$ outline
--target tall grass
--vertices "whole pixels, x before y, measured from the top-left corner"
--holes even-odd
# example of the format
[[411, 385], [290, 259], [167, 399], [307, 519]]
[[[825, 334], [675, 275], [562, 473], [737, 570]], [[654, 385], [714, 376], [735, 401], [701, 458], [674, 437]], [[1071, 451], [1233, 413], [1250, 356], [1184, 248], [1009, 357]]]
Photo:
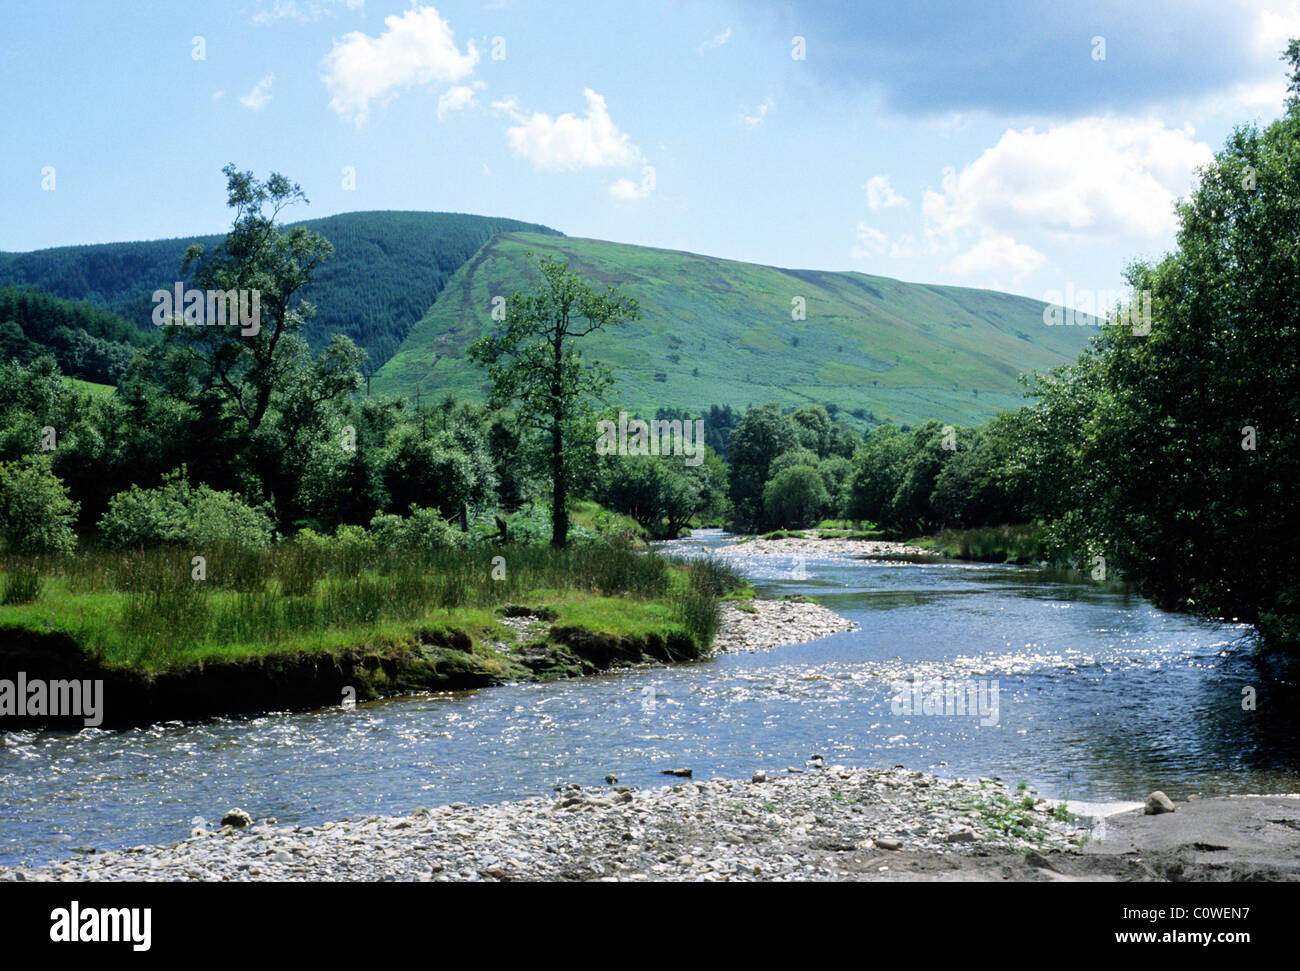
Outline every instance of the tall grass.
[[[263, 551], [216, 545], [201, 552], [177, 547], [138, 551], [92, 551], [62, 560], [13, 562], [5, 565], [4, 596], [32, 598], [45, 577], [63, 577], [69, 593], [118, 595], [115, 641], [127, 643], [132, 662], [151, 667], [165, 667], [203, 645], [252, 644], [274, 648], [326, 629], [370, 629], [386, 623], [422, 620], [439, 611], [487, 607], [571, 592], [668, 603], [675, 622], [707, 649], [717, 631], [719, 598], [743, 583], [734, 570], [714, 561], [672, 562], [653, 552], [639, 552], [624, 543], [596, 542], [560, 549], [539, 545], [462, 548], [401, 548], [309, 541], [288, 541]], [[200, 572], [195, 556], [205, 557]]]
[[1029, 563], [1047, 559], [1047, 539], [1040, 526], [1030, 525], [989, 526], [963, 530], [944, 529], [935, 536], [934, 544], [946, 555], [963, 559], [990, 562]]

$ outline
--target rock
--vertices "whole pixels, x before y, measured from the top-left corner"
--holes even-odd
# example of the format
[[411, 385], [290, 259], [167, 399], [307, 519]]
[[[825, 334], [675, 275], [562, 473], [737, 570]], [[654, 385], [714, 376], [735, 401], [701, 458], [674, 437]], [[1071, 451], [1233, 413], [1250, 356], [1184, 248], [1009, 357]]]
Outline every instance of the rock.
[[678, 768], [676, 769], [672, 769], [662, 770], [661, 774], [666, 775], [689, 778], [692, 777], [692, 770], [689, 768]]
[[616, 785], [618, 782], [618, 777], [611, 773], [605, 776], [605, 782], [609, 785]]
[[234, 808], [225, 813], [221, 820], [221, 826], [232, 826], [241, 828], [251, 826], [253, 822], [251, 815], [242, 809], [238, 808]]
[[762, 783], [767, 781], [767, 774], [762, 770], [758, 770], [753, 773], [753, 775], [750, 782], [757, 783]]
[[881, 838], [874, 841], [875, 847], [880, 849], [897, 851], [902, 849], [902, 844], [900, 840], [892, 838]]
[[967, 843], [976, 842], [978, 838], [976, 834], [969, 828], [964, 828], [945, 835], [945, 842], [952, 843]]
[[1173, 802], [1165, 793], [1157, 790], [1148, 795], [1145, 801], [1144, 814], [1151, 815], [1176, 812], [1176, 808]]

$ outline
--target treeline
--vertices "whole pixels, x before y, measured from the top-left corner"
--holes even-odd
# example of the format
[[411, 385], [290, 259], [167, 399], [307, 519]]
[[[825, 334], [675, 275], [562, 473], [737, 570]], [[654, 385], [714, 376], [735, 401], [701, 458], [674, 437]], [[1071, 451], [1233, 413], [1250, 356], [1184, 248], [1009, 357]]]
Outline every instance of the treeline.
[[[339, 251], [334, 259], [322, 264], [301, 294], [318, 309], [302, 333], [311, 348], [320, 351], [334, 334], [344, 334], [368, 353], [368, 370], [377, 370], [396, 350], [412, 326], [426, 312], [449, 278], [492, 237], [502, 232], [559, 233], [547, 227], [516, 220], [447, 213], [377, 211], [350, 213], [289, 224], [326, 235]], [[220, 235], [176, 239], [54, 248], [25, 253], [0, 253], [0, 285], [34, 289], [68, 300], [87, 301], [128, 321], [139, 331], [153, 333], [151, 293], [179, 282], [192, 283], [192, 275], [177, 273], [189, 245], [211, 247], [220, 243]]]
[[151, 338], [120, 317], [84, 301], [72, 302], [27, 289], [0, 286], [0, 358], [28, 364], [43, 355], [51, 355], [65, 374], [98, 383], [115, 383], [139, 350]]

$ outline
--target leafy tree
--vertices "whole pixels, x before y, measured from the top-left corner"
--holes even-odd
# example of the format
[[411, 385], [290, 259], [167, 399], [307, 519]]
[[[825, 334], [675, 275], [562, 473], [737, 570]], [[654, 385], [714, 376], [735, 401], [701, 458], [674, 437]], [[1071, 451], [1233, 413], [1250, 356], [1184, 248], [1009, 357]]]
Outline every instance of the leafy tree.
[[48, 457], [28, 456], [15, 461], [0, 463], [0, 544], [8, 554], [69, 554], [76, 548], [76, 535], [73, 529], [78, 507], [77, 503], [70, 499], [63, 484], [53, 472]]
[[545, 456], [545, 472], [551, 490], [552, 546], [566, 546], [569, 529], [568, 500], [573, 484], [577, 449], [594, 455], [594, 438], [575, 442], [576, 437], [593, 429], [589, 421], [594, 403], [613, 383], [607, 369], [599, 365], [586, 366], [574, 343], [593, 332], [639, 317], [639, 303], [610, 287], [600, 295], [565, 263], [544, 257], [535, 262], [540, 277], [531, 292], [514, 292], [507, 302], [505, 323], [499, 332], [479, 338], [469, 347], [469, 358], [486, 367], [492, 381], [491, 404], [497, 408], [515, 400], [518, 420], [533, 431], [536, 451]]
[[1075, 367], [1060, 370], [1040, 384], [1029, 437], [1046, 455], [1031, 476], [1040, 487], [1036, 502], [1055, 513], [1052, 524], [1059, 541], [1083, 555], [1099, 553], [1159, 602], [1257, 622], [1266, 642], [1294, 645], [1300, 638], [1300, 549], [1293, 538], [1300, 532], [1300, 431], [1295, 418], [1300, 408], [1300, 245], [1300, 42], [1292, 41], [1285, 54], [1291, 68], [1288, 113], [1262, 130], [1250, 124], [1235, 129], [1188, 199], [1178, 205], [1178, 248], [1156, 263], [1135, 263], [1127, 273], [1135, 298], [1149, 292], [1152, 318], [1148, 335], [1127, 326], [1107, 326]]
[[785, 469], [777, 474], [763, 488], [763, 509], [767, 527], [798, 528], [813, 525], [821, 519], [828, 506], [829, 498], [822, 478], [816, 468], [806, 465], [797, 465]]
[[728, 451], [730, 470], [730, 495], [733, 517], [738, 528], [744, 531], [752, 531], [760, 527], [763, 521], [763, 490], [769, 479], [771, 463], [780, 455], [799, 446], [799, 441], [793, 421], [782, 413], [776, 404], [769, 404], [759, 408], [751, 408], [729, 436]]

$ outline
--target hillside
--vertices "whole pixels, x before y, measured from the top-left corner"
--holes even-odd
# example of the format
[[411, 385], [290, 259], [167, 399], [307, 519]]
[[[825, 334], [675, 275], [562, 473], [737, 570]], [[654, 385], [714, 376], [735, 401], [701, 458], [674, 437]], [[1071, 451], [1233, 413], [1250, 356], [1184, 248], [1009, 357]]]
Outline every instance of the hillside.
[[[331, 333], [343, 332], [371, 354], [370, 367], [378, 367], [398, 348], [412, 324], [422, 317], [448, 278], [493, 236], [504, 231], [556, 232], [546, 227], [513, 220], [450, 213], [380, 211], [350, 213], [299, 222], [322, 234], [335, 246], [335, 252], [302, 295], [317, 306], [317, 316], [309, 323], [305, 336], [314, 347], [322, 347]], [[209, 247], [220, 242], [220, 235], [63, 247], [20, 253], [0, 252], [0, 286], [30, 287], [68, 300], [86, 300], [151, 332], [152, 291], [175, 284], [186, 247], [195, 242]]]
[[[642, 319], [582, 341], [584, 355], [612, 367], [618, 400], [648, 414], [661, 407], [682, 407], [697, 413], [715, 402], [741, 407], [773, 401], [786, 405], [821, 404], [854, 414], [861, 421], [978, 423], [1001, 409], [1023, 403], [1017, 374], [1067, 363], [1085, 346], [1091, 328], [1045, 326], [1039, 301], [990, 291], [909, 283], [859, 273], [788, 270], [685, 253], [585, 239], [512, 233], [496, 237], [459, 270], [372, 383], [377, 393], [485, 395], [485, 375], [464, 358], [466, 348], [490, 323], [491, 299], [529, 285], [528, 251], [568, 260], [576, 271], [599, 284], [613, 284], [641, 302]], [[806, 320], [791, 320], [792, 298], [806, 300]]]

